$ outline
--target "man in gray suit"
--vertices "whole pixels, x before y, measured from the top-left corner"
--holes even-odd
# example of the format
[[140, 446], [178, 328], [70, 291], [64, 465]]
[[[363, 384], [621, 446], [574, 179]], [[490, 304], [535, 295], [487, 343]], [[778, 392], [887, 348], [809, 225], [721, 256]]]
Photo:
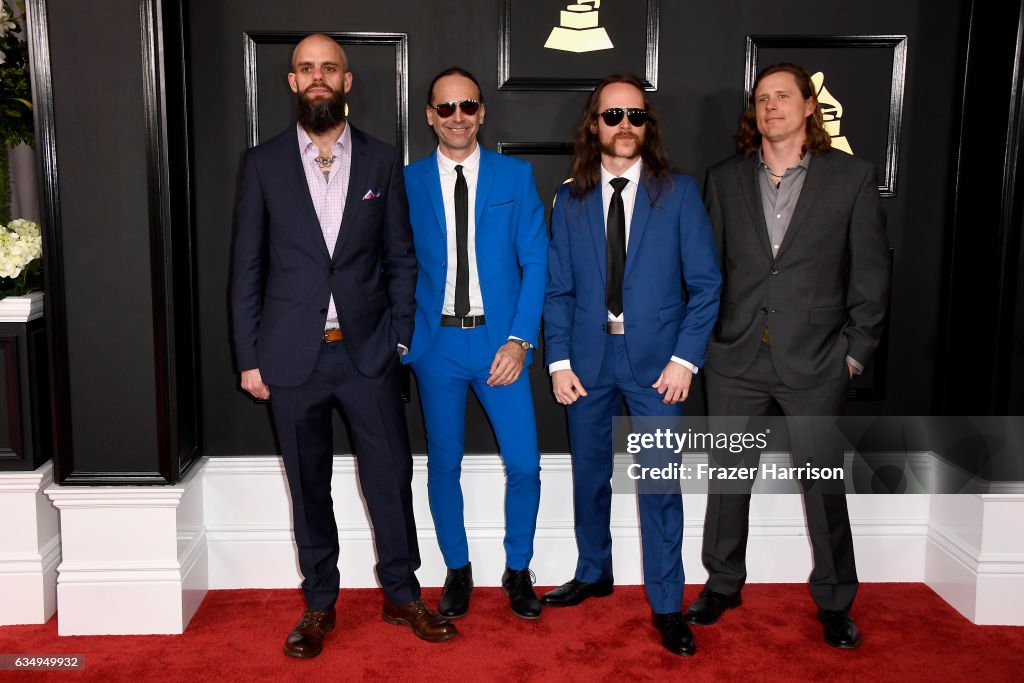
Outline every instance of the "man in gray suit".
[[[706, 370], [709, 416], [762, 416], [780, 413], [791, 419], [842, 414], [850, 380], [870, 360], [880, 340], [888, 297], [890, 255], [873, 165], [832, 148], [812, 82], [805, 70], [794, 64], [777, 64], [764, 69], [757, 77], [737, 137], [740, 154], [709, 169], [705, 193], [724, 277], [719, 319], [710, 344]], [[834, 647], [855, 648], [861, 637], [849, 614], [858, 584], [845, 494], [826, 492], [818, 485], [803, 489], [814, 560], [810, 582], [826, 641]], [[708, 499], [702, 560], [710, 575], [702, 593], [685, 614], [689, 622], [704, 625], [714, 624], [726, 609], [737, 606], [746, 577], [745, 555], [750, 498], [748, 481], [745, 491], [726, 493], [714, 486]], [[842, 450], [834, 446], [820, 449], [821, 440], [793, 428], [791, 436], [794, 465], [830, 458], [842, 465]], [[803, 448], [801, 443], [818, 441], [819, 448]]]

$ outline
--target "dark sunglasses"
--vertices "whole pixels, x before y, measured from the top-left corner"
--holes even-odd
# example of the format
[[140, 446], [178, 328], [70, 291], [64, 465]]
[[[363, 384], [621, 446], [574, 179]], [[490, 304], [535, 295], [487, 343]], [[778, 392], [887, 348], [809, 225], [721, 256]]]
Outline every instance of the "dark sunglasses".
[[473, 116], [479, 110], [480, 102], [476, 100], [468, 99], [456, 102], [445, 102], [430, 106], [438, 113], [441, 118], [447, 118], [453, 115], [458, 107], [464, 114], [468, 116]]
[[624, 114], [628, 119], [630, 124], [635, 127], [643, 126], [648, 121], [648, 114], [644, 109], [634, 108], [622, 109], [624, 108], [609, 108], [599, 114], [607, 126], [616, 126], [622, 121]]

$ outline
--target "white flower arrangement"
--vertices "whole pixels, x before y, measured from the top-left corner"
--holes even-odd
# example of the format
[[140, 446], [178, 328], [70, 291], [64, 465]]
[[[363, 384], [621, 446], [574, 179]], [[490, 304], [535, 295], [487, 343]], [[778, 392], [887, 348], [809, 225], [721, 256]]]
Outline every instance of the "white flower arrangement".
[[42, 271], [41, 267], [42, 245], [40, 226], [36, 223], [25, 219], [14, 219], [5, 227], [0, 224], [0, 296], [20, 296], [42, 288]]

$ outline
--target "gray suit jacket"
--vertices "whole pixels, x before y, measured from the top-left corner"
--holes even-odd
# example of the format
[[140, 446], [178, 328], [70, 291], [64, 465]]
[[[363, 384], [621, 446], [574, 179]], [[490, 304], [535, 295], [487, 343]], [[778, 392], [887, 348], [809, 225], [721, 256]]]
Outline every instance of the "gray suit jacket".
[[704, 197], [713, 228], [724, 278], [719, 317], [709, 347], [708, 366], [724, 376], [740, 377], [756, 357], [766, 325], [770, 333], [770, 350], [776, 371], [787, 386], [801, 390], [836, 379], [846, 372], [846, 355], [866, 365], [878, 345], [887, 306], [890, 271], [890, 254], [873, 165], [840, 151], [814, 154], [792, 220], [775, 259], [772, 254], [755, 173], [756, 158], [733, 157], [709, 169]]

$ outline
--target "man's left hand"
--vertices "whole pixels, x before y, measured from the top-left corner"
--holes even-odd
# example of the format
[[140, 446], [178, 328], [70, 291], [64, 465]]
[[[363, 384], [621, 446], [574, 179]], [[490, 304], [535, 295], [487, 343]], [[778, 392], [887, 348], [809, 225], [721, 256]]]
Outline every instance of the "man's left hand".
[[670, 360], [653, 386], [663, 398], [663, 404], [673, 404], [685, 401], [688, 396], [692, 379], [692, 372], [689, 368]]
[[503, 386], [512, 384], [517, 380], [523, 368], [527, 351], [514, 341], [509, 341], [499, 348], [490, 367], [490, 376], [487, 381], [487, 386]]
[[847, 363], [848, 368], [849, 372], [849, 377], [852, 381], [853, 376], [856, 374], [856, 367], [849, 363]]

